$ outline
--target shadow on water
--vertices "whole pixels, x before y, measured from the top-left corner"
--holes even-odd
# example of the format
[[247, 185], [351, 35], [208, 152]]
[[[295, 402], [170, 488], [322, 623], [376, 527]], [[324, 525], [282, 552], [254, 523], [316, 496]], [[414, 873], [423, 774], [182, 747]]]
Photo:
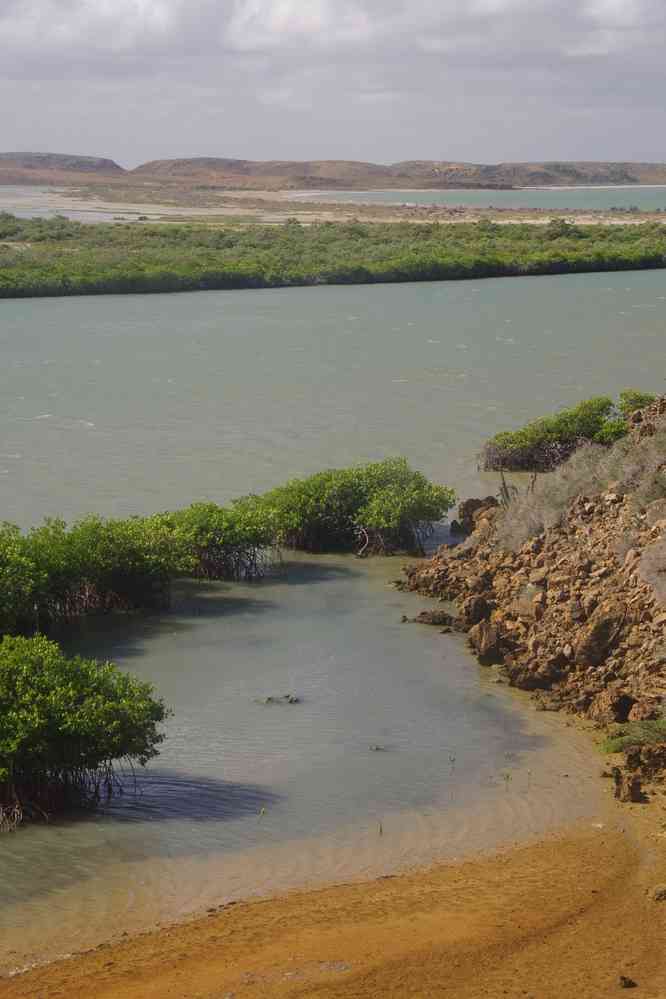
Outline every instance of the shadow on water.
[[282, 561], [271, 574], [262, 580], [251, 583], [234, 583], [189, 579], [178, 580], [174, 586], [171, 607], [166, 610], [92, 615], [54, 631], [51, 636], [70, 653], [102, 658], [108, 656], [129, 658], [145, 656], [145, 642], [165, 634], [182, 635], [198, 627], [201, 620], [242, 616], [252, 619], [258, 615], [275, 612], [279, 604], [276, 600], [261, 596], [262, 588], [309, 586], [338, 579], [351, 579], [361, 575], [362, 570], [323, 561], [290, 560]]
[[121, 822], [136, 821], [164, 821], [184, 819], [194, 822], [222, 822], [260, 813], [262, 809], [275, 805], [282, 796], [260, 785], [233, 783], [210, 777], [193, 776], [168, 770], [151, 768], [133, 773], [126, 771], [121, 775], [123, 791], [104, 803], [94, 814], [95, 819], [110, 819]]
[[[144, 861], [150, 857], [193, 857], [219, 848], [225, 841], [215, 829], [224, 823], [255, 816], [260, 823], [263, 812], [281, 802], [281, 796], [261, 786], [150, 769], [134, 774], [125, 774], [124, 791], [93, 810], [73, 811], [53, 819], [49, 825], [38, 823], [26, 826], [2, 842], [5, 850], [0, 856], [0, 926], [3, 904], [45, 896], [102, 874], [110, 856], [121, 856], [126, 863]], [[206, 823], [210, 832], [196, 837], [183, 837], [182, 831], [157, 833], [164, 822]], [[31, 859], [33, 878], [26, 882], [24, 867], [27, 856]], [[136, 830], [128, 835], [121, 832], [123, 825], [128, 832], [136, 825]]]

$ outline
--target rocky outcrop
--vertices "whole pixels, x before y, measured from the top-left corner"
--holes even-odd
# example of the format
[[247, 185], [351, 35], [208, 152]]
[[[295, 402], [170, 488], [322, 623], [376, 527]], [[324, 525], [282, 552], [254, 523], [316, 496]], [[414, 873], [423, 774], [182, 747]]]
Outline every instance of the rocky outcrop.
[[[666, 575], [666, 503], [661, 498], [642, 508], [632, 500], [631, 491], [617, 487], [593, 496], [578, 496], [571, 502], [560, 522], [530, 540], [515, 552], [503, 549], [493, 525], [501, 508], [481, 501], [463, 505], [475, 522], [475, 531], [462, 545], [441, 548], [428, 562], [407, 568], [404, 588], [457, 604], [457, 626], [468, 633], [469, 643], [483, 664], [501, 664], [511, 684], [533, 692], [545, 709], [567, 709], [602, 724], [653, 719], [663, 715], [666, 695], [666, 610], [657, 580]], [[633, 418], [634, 433], [640, 438], [666, 426], [666, 399], [661, 399]], [[666, 765], [665, 747], [656, 769]], [[665, 549], [662, 566], [660, 545]], [[638, 768], [644, 773], [646, 760]]]

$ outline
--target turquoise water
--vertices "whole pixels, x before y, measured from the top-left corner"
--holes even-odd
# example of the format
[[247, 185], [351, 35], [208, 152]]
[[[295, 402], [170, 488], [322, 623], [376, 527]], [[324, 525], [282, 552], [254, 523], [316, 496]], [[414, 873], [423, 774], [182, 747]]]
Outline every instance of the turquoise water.
[[642, 211], [666, 211], [666, 186], [638, 186], [632, 187], [568, 188], [503, 190], [462, 190], [418, 191], [412, 190], [309, 192], [295, 196], [306, 200], [399, 204], [466, 206], [480, 208], [531, 209], [535, 208], [568, 210], [605, 211], [615, 208], [629, 209], [635, 207]]

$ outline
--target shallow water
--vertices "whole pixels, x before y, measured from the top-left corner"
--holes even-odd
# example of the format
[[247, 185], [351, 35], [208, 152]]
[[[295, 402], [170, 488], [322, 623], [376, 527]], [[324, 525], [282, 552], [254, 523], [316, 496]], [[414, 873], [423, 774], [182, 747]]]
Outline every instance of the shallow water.
[[[541, 831], [565, 819], [599, 817], [600, 793], [585, 743], [563, 732], [560, 719], [523, 711], [516, 696], [492, 684], [468, 655], [460, 639], [399, 621], [424, 603], [388, 587], [401, 561], [305, 557], [258, 586], [184, 586], [172, 614], [88, 623], [68, 639], [69, 648], [111, 658], [154, 683], [175, 710], [160, 757], [130, 793], [96, 816], [25, 830], [0, 840], [0, 969], [18, 967], [235, 898], [323, 881], [369, 876]], [[666, 297], [663, 273], [647, 272], [439, 284], [0, 302], [1, 392], [5, 438], [0, 447], [3, 516], [27, 525], [47, 514], [125, 513], [167, 508], [206, 496], [221, 500], [332, 464], [403, 453], [417, 466], [461, 491], [495, 488], [492, 478], [479, 483], [472, 459], [487, 434], [584, 395], [631, 385], [659, 390]], [[260, 703], [265, 697], [291, 693], [302, 699], [294, 705]]]
[[293, 197], [306, 200], [398, 204], [466, 206], [480, 208], [531, 209], [535, 208], [568, 210], [607, 211], [613, 208], [636, 208], [641, 211], [666, 211], [666, 186], [648, 186], [539, 188], [527, 188], [515, 190], [489, 190], [475, 189], [439, 190], [331, 191], [298, 193]]
[[[413, 614], [423, 602], [387, 587], [399, 568], [398, 560], [363, 562], [350, 558], [307, 558], [283, 567], [284, 575], [259, 586], [187, 586], [172, 615], [87, 626], [67, 644], [73, 650], [109, 657], [154, 683], [175, 711], [159, 761], [138, 778], [138, 790], [115, 800], [98, 816], [27, 829], [0, 842], [0, 968], [10, 969], [96, 944], [102, 940], [229, 900], [291, 887], [379, 874], [539, 832], [561, 820], [594, 815], [599, 803], [582, 745], [567, 744], [546, 716], [522, 714], [511, 696], [481, 680], [460, 639], [444, 639], [436, 629], [400, 622], [404, 613]], [[299, 704], [265, 703], [267, 696], [297, 694]]]

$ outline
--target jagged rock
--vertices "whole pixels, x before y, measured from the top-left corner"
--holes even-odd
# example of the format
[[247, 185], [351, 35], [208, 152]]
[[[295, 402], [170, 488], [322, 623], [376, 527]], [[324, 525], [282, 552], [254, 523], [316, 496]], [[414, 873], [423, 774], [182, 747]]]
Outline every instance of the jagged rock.
[[627, 721], [634, 704], [634, 700], [624, 689], [612, 687], [603, 690], [592, 700], [589, 711], [589, 716], [596, 721], [607, 723]]
[[666, 740], [665, 742], [628, 748], [625, 753], [627, 768], [635, 771], [639, 770], [649, 779], [666, 770]]
[[618, 601], [611, 600], [605, 601], [596, 608], [589, 619], [575, 645], [575, 660], [585, 666], [597, 666], [605, 659], [609, 650], [617, 640], [626, 616], [626, 607]]
[[498, 507], [498, 500], [492, 496], [488, 496], [483, 499], [477, 498], [470, 498], [460, 503], [458, 509], [458, 522], [462, 533], [470, 534], [475, 529], [476, 523], [487, 511]]
[[638, 983], [629, 977], [624, 975], [619, 975], [619, 984], [621, 988], [630, 989], [636, 988]]
[[[659, 606], [652, 583], [641, 578], [645, 551], [652, 545], [652, 562], [663, 537], [666, 566], [666, 499], [643, 516], [630, 480], [607, 484], [598, 494], [574, 498], [557, 522], [512, 552], [503, 546], [503, 508], [492, 506], [484, 513], [482, 499], [465, 507], [478, 526], [463, 545], [442, 547], [432, 559], [407, 569], [405, 589], [456, 602], [459, 615], [452, 627], [469, 632], [471, 645], [486, 663], [490, 656], [504, 663], [510, 684], [535, 692], [541, 708], [570, 710], [604, 723], [647, 720], [660, 715], [666, 693], [666, 610]], [[644, 418], [632, 424], [630, 439], [666, 429], [666, 395], [644, 410]], [[648, 776], [666, 770], [666, 749], [643, 748], [634, 768]], [[627, 786], [621, 793], [636, 793]]]
[[656, 698], [642, 698], [633, 704], [627, 718], [628, 721], [643, 721], [656, 719], [661, 716], [661, 701]]
[[487, 600], [481, 596], [474, 595], [462, 601], [460, 605], [460, 618], [463, 624], [469, 628], [490, 617], [492, 609]]
[[499, 661], [500, 657], [499, 638], [497, 630], [488, 620], [481, 620], [469, 630], [468, 637], [471, 644], [481, 661], [486, 663]]
[[624, 803], [636, 803], [644, 801], [644, 796], [640, 774], [623, 771], [618, 767], [614, 767], [612, 772], [615, 785], [614, 794], [615, 798]]
[[454, 621], [454, 617], [448, 612], [441, 610], [423, 610], [411, 620], [416, 623], [438, 626], [451, 626]]
[[660, 885], [652, 889], [650, 896], [654, 902], [660, 903], [662, 902], [666, 902], [666, 885]]

